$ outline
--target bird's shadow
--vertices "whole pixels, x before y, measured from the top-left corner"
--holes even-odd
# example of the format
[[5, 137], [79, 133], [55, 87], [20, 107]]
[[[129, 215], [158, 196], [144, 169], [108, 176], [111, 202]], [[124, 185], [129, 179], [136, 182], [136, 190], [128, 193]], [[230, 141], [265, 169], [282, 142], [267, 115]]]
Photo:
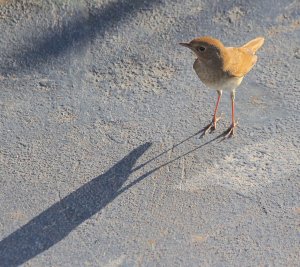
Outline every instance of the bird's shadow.
[[75, 191], [65, 197], [41, 213], [19, 229], [5, 238], [0, 243], [0, 266], [18, 266], [22, 264], [40, 253], [46, 250], [64, 238], [74, 229], [83, 222], [102, 209], [120, 194], [119, 190], [132, 172], [132, 169], [135, 163], [150, 147], [152, 143], [145, 143], [132, 151], [126, 156], [107, 171], [89, 182], [85, 184]]
[[150, 175], [159, 169], [213, 142], [222, 136], [222, 134], [202, 144], [187, 152], [176, 157], [171, 160], [161, 164], [140, 176], [126, 186], [123, 186], [131, 174], [144, 167], [150, 163], [158, 159], [170, 150], [184, 143], [199, 134], [198, 132], [181, 141], [169, 149], [164, 151], [146, 162], [134, 167], [136, 162], [151, 146], [150, 141], [144, 144], [131, 151], [130, 153], [104, 173], [85, 184], [56, 203], [38, 215], [23, 226], [5, 238], [0, 243], [0, 260], [1, 266], [17, 266], [22, 264], [51, 247], [63, 239], [73, 230], [79, 225], [105, 207], [119, 195]]

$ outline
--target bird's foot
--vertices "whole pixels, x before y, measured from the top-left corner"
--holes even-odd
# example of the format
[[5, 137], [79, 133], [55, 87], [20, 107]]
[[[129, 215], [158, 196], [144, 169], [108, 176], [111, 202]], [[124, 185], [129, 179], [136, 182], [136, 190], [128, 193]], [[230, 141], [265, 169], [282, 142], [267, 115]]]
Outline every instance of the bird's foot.
[[231, 124], [231, 125], [225, 133], [225, 135], [224, 139], [232, 137], [235, 135], [237, 126], [238, 125], [238, 121], [235, 122]]
[[209, 123], [206, 127], [205, 126], [203, 130], [203, 134], [202, 136], [206, 135], [209, 132], [210, 133], [214, 131], [215, 129], [216, 131], [217, 122], [221, 119], [222, 115], [222, 113], [220, 117], [214, 117], [210, 124]]

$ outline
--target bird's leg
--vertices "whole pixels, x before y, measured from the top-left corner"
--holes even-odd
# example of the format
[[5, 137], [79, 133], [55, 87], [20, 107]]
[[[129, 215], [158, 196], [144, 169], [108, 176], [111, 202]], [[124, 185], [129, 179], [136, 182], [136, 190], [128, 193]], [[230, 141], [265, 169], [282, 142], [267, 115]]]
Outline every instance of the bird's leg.
[[220, 90], [218, 90], [217, 93], [218, 93], [218, 97], [216, 105], [214, 112], [213, 120], [214, 128], [215, 129], [216, 129], [216, 125], [219, 120], [220, 120], [221, 116], [219, 117], [217, 117], [217, 112], [220, 100], [222, 95], [222, 91]]
[[228, 130], [228, 132], [225, 137], [225, 138], [232, 137], [235, 133], [236, 127], [238, 124], [239, 123], [235, 121], [234, 114], [235, 109], [234, 108], [235, 95], [235, 91], [234, 89], [231, 93], [231, 97], [232, 109], [232, 123]]
[[222, 94], [222, 90], [218, 90], [217, 93], [218, 93], [218, 97], [214, 112], [213, 119], [211, 123], [205, 127], [205, 129], [204, 133], [205, 135], [208, 131], [212, 131], [216, 129], [217, 122], [220, 120], [221, 116], [219, 117], [217, 117], [217, 112], [219, 104]]

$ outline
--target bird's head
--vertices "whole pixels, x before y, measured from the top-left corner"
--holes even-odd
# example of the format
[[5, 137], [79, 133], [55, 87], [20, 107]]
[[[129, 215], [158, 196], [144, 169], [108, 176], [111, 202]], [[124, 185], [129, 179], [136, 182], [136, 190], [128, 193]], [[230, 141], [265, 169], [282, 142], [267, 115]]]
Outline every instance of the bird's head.
[[205, 36], [206, 37], [201, 37], [194, 39], [191, 42], [187, 43], [180, 43], [180, 45], [187, 47], [193, 51], [201, 61], [208, 64], [213, 63], [222, 63], [225, 51], [225, 48], [223, 44], [218, 40], [211, 37]]

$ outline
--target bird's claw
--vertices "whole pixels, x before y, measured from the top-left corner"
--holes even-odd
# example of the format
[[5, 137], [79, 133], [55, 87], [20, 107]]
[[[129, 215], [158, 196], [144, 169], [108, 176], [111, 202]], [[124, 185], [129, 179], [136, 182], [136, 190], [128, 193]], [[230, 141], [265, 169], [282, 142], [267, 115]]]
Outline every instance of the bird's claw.
[[235, 122], [231, 124], [231, 125], [225, 133], [225, 135], [224, 139], [232, 137], [235, 135], [236, 130], [238, 123], [238, 121]]
[[221, 116], [213, 118], [213, 119], [210, 124], [207, 125], [204, 129], [203, 136], [207, 134], [209, 131], [210, 133], [213, 132], [215, 129], [216, 131], [217, 122], [221, 119], [222, 115], [221, 113]]

